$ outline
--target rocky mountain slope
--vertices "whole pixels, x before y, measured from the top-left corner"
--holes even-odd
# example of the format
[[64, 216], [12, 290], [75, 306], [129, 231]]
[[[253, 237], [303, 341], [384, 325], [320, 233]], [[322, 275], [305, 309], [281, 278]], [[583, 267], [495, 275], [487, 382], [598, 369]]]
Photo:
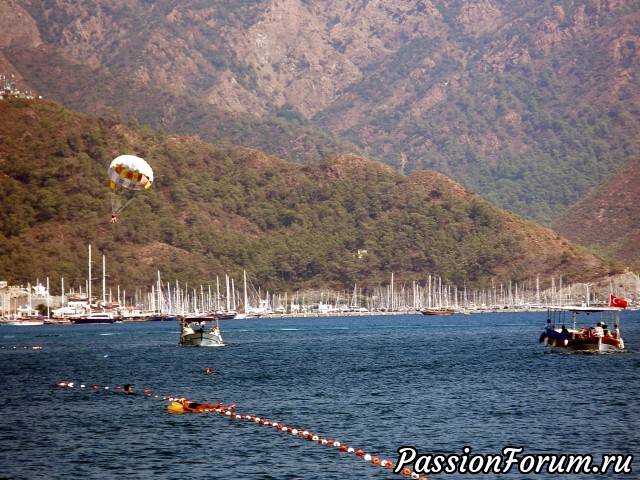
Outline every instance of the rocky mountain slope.
[[99, 2], [7, 0], [0, 5], [0, 70], [16, 75], [37, 92], [85, 112], [136, 117], [141, 122], [173, 132], [196, 134], [207, 141], [226, 141], [253, 147], [293, 160], [318, 159], [327, 153], [352, 152], [376, 158], [405, 173], [425, 167], [440, 171], [498, 205], [546, 223], [630, 159], [640, 155], [638, 103], [640, 4], [621, 0], [561, 0], [554, 2], [470, 0], [427, 1], [358, 0], [317, 2], [298, 0], [221, 1], [117, 0], [104, 4]]

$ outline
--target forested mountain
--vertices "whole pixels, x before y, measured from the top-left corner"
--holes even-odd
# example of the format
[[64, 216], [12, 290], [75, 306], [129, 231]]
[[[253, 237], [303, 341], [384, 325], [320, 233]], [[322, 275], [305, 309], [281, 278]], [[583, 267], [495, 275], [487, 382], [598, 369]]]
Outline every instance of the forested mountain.
[[[437, 172], [422, 170], [405, 175], [383, 164], [352, 155], [334, 155], [300, 165], [244, 147], [208, 144], [194, 137], [172, 136], [133, 124], [126, 126], [107, 118], [87, 117], [50, 100], [0, 99], [0, 271], [8, 282], [24, 284], [37, 278], [65, 279], [67, 287], [85, 285], [88, 243], [94, 246], [95, 258], [105, 254], [110, 283], [132, 292], [135, 287], [152, 285], [159, 269], [165, 278], [193, 285], [215, 282], [216, 276], [230, 275], [239, 280], [244, 269], [254, 282], [273, 291], [361, 286], [386, 284], [392, 271], [399, 282], [420, 281], [423, 285], [429, 274], [442, 276], [444, 281], [471, 287], [535, 279], [539, 273], [543, 280], [562, 275], [565, 282], [594, 280], [615, 268], [552, 232], [499, 209]], [[122, 212], [117, 224], [109, 224], [110, 202], [106, 171], [112, 159], [124, 153], [143, 157], [154, 167], [155, 183]]]
[[115, 0], [110, 2], [61, 0], [11, 0], [0, 3], [0, 70], [13, 75], [24, 85], [71, 108], [116, 120], [129, 118], [174, 133], [197, 135], [209, 142], [227, 141], [297, 161], [316, 160], [332, 153], [351, 152], [381, 161], [404, 173], [426, 167], [440, 171], [494, 203], [537, 221], [548, 222], [639, 153], [640, 3], [621, 0], [498, 1], [452, 0], [370, 1], [246, 0], [230, 2], [219, 0]]

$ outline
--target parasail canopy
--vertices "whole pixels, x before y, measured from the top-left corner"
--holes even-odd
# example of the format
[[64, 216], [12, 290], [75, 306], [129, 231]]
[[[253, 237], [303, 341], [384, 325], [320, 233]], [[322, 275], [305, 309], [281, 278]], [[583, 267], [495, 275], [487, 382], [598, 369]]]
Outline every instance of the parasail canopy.
[[150, 188], [153, 182], [153, 171], [150, 165], [142, 158], [132, 155], [121, 155], [114, 159], [109, 166], [108, 173], [111, 188], [115, 190], [123, 189], [132, 190], [146, 190]]

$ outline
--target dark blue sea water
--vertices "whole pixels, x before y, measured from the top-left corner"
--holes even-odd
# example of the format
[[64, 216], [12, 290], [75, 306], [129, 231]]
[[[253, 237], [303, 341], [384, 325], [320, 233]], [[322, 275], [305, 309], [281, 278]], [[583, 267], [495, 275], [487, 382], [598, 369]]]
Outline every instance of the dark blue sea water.
[[[215, 413], [176, 415], [167, 414], [165, 396], [183, 396], [198, 402], [235, 404], [238, 414], [255, 415], [319, 435], [395, 462], [399, 446], [413, 446], [420, 454], [461, 454], [466, 445], [474, 453], [499, 454], [505, 446], [522, 446], [525, 454], [593, 454], [598, 462], [603, 454], [634, 454], [633, 472], [625, 475], [549, 474], [436, 474], [429, 478], [567, 478], [640, 478], [640, 412], [638, 372], [640, 365], [640, 312], [623, 312], [621, 326], [627, 352], [606, 355], [550, 354], [537, 342], [546, 318], [544, 313], [506, 313], [427, 317], [419, 315], [243, 320], [224, 321], [220, 324], [227, 347], [203, 349], [178, 347], [178, 325], [166, 322], [0, 328], [0, 478], [18, 479], [57, 478], [109, 479], [118, 477], [172, 479], [379, 479], [406, 478], [349, 453], [248, 421], [237, 420]], [[138, 393], [147, 388], [152, 394], [126, 395], [114, 387], [133, 383]], [[56, 388], [58, 382], [74, 382], [74, 389]], [[215, 370], [211, 376], [203, 372], [208, 365]]]

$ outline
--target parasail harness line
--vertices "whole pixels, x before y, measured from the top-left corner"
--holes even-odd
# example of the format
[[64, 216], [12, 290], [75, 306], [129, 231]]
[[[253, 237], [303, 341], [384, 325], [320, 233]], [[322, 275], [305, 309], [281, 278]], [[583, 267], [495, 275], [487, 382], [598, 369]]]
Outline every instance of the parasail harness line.
[[124, 202], [121, 201], [121, 197], [117, 196], [114, 192], [111, 192], [111, 208], [112, 214], [115, 214], [116, 216], [126, 207], [133, 202], [137, 198], [133, 195]]

